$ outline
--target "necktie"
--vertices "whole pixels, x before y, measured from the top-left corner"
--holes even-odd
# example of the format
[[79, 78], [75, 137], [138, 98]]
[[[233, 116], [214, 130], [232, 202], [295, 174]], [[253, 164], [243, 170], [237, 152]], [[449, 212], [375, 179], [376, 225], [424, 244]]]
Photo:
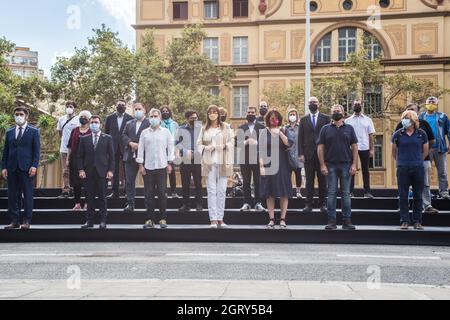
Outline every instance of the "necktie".
[[21, 140], [23, 133], [23, 129], [20, 125], [19, 130], [19, 132], [16, 140], [19, 141]]
[[94, 140], [94, 150], [96, 150], [98, 142], [98, 134], [96, 134]]
[[316, 118], [315, 120], [316, 116], [315, 113], [312, 117], [312, 122], [314, 130], [316, 127]]

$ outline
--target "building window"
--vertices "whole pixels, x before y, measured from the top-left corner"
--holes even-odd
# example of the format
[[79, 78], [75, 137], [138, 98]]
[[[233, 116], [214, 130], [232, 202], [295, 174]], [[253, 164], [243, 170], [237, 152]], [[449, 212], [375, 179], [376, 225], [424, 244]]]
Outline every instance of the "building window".
[[245, 115], [247, 110], [249, 99], [249, 90], [248, 86], [240, 86], [238, 87], [234, 87], [233, 90], [233, 117], [236, 118], [243, 118]]
[[353, 7], [353, 2], [350, 0], [346, 0], [343, 2], [343, 6], [344, 10], [348, 10], [347, 11], [352, 9]]
[[364, 99], [364, 104], [366, 113], [370, 115], [374, 115], [381, 114], [382, 112], [382, 90], [381, 86], [368, 86], [365, 88]]
[[244, 64], [248, 63], [248, 38], [246, 37], [234, 37], [233, 40], [233, 63], [236, 64]]
[[370, 34], [366, 32], [365, 31], [364, 38], [364, 45], [366, 50], [368, 54], [368, 58], [369, 60], [373, 60], [380, 57], [382, 55], [382, 51], [381, 46], [379, 42], [375, 37]]
[[205, 19], [217, 19], [218, 17], [218, 1], [204, 1], [204, 15]]
[[354, 92], [348, 92], [345, 96], [341, 97], [338, 101], [338, 103], [344, 107], [344, 112], [345, 110], [346, 114], [351, 114], [353, 110], [353, 103], [356, 98], [356, 93]]
[[310, 4], [310, 11], [313, 12], [314, 12], [318, 10], [318, 3], [315, 1], [311, 1]]
[[213, 63], [218, 64], [219, 62], [219, 55], [218, 38], [205, 38], [203, 41], [203, 51], [204, 53]]
[[209, 95], [212, 96], [219, 96], [220, 92], [220, 90], [218, 86], [212, 86], [214, 87], [210, 87], [209, 90]]
[[343, 62], [347, 60], [347, 55], [356, 51], [356, 28], [342, 28], [338, 30], [339, 38], [339, 61]]
[[315, 54], [314, 56], [315, 62], [321, 63], [322, 62], [330, 62], [331, 60], [331, 33], [329, 33], [322, 38], [315, 50]]
[[173, 19], [176, 20], [187, 20], [188, 18], [188, 2], [173, 2]]
[[369, 164], [370, 169], [379, 168], [383, 168], [383, 136], [379, 135], [378, 135], [374, 137], [374, 156], [371, 160]]
[[233, 17], [236, 18], [248, 17], [248, 0], [233, 0]]
[[390, 0], [380, 0], [379, 3], [380, 7], [383, 8], [388, 8], [390, 5]]

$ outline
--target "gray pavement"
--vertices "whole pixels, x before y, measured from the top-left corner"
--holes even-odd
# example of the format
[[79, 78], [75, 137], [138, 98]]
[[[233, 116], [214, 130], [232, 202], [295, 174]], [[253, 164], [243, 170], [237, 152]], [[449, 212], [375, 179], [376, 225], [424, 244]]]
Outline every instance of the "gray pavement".
[[146, 299], [356, 299], [450, 299], [450, 248], [444, 247], [282, 244], [139, 243], [41, 243], [37, 244], [0, 244], [0, 299], [113, 299], [117, 298]]

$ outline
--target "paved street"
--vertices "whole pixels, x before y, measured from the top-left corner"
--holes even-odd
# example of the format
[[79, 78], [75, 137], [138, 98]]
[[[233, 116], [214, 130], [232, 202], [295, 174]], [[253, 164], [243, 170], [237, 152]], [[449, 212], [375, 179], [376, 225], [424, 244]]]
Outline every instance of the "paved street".
[[450, 299], [450, 247], [368, 246], [342, 245], [256, 244], [128, 243], [106, 243], [73, 244], [63, 243], [42, 244], [0, 244], [0, 298], [27, 299], [63, 298], [78, 299], [112, 299], [116, 298], [159, 299], [380, 299]]

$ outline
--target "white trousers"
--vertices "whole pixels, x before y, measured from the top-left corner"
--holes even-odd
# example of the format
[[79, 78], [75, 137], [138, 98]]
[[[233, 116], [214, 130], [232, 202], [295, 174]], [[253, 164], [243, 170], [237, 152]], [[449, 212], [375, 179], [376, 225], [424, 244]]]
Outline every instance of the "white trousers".
[[206, 179], [206, 183], [208, 198], [208, 206], [209, 216], [211, 221], [222, 221], [224, 217], [225, 203], [226, 197], [227, 181], [227, 177], [220, 177], [219, 172], [219, 165], [212, 165], [211, 169]]

